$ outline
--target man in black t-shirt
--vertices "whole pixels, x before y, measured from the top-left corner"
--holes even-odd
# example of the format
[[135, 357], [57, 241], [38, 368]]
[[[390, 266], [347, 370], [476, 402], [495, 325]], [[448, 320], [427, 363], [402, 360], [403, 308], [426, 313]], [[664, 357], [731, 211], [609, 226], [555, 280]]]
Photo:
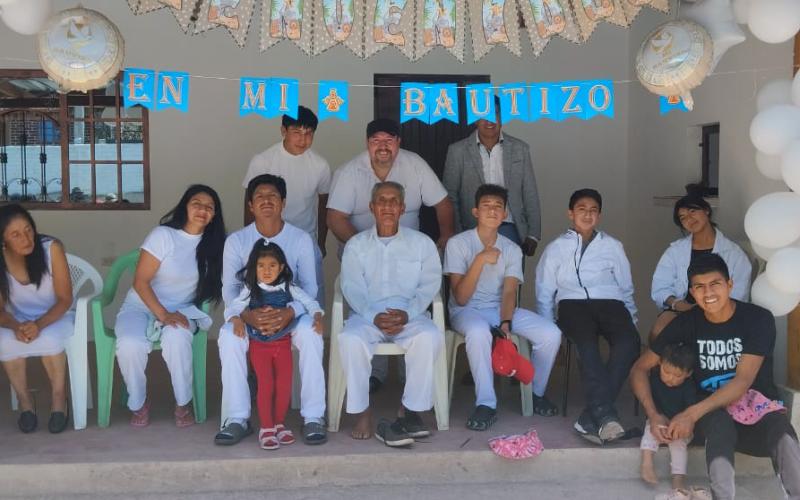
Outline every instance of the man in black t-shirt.
[[[699, 306], [680, 315], [668, 325], [631, 370], [631, 384], [649, 419], [656, 439], [663, 443], [690, 436], [695, 432], [705, 437], [707, 467], [715, 500], [733, 499], [735, 494], [734, 471], [734, 452], [738, 451], [749, 455], [771, 457], [789, 498], [800, 499], [800, 449], [795, 432], [784, 412], [768, 413], [753, 425], [738, 424], [725, 410], [728, 405], [740, 399], [748, 389], [755, 389], [771, 399], [779, 398], [773, 379], [773, 353], [776, 332], [774, 319], [769, 311], [758, 306], [731, 299], [732, 282], [725, 261], [718, 254], [708, 254], [693, 260], [688, 270], [690, 292]], [[695, 344], [697, 354], [694, 376], [699, 392], [699, 401], [669, 420], [657, 411], [652, 398], [648, 374], [659, 362], [665, 345], [679, 342]]]

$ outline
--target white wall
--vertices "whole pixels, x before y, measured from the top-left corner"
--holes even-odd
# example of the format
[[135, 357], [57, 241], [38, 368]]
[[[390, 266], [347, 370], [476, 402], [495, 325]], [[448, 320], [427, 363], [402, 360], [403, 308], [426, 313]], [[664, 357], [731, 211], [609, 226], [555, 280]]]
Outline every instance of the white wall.
[[[680, 194], [685, 178], [686, 128], [693, 125], [717, 121], [721, 122], [721, 204], [717, 218], [723, 230], [734, 237], [743, 237], [742, 218], [748, 204], [759, 195], [778, 187], [757, 174], [747, 131], [754, 112], [755, 81], [791, 74], [791, 45], [770, 46], [753, 40], [734, 48], [726, 55], [717, 71], [726, 72], [763, 68], [784, 68], [766, 72], [711, 76], [695, 94], [696, 109], [691, 113], [658, 117], [658, 99], [641, 88], [631, 70], [635, 53], [646, 33], [669, 17], [645, 8], [630, 30], [601, 23], [587, 45], [577, 45], [559, 38], [553, 40], [540, 58], [518, 58], [499, 48], [478, 63], [460, 63], [443, 51], [435, 51], [413, 64], [391, 48], [363, 62], [341, 47], [311, 59], [287, 42], [259, 54], [257, 26], [253, 26], [247, 48], [239, 49], [222, 29], [191, 37], [183, 34], [167, 9], [138, 17], [133, 15], [124, 1], [84, 0], [84, 6], [101, 10], [119, 26], [126, 40], [126, 66], [185, 71], [195, 75], [228, 77], [232, 80], [193, 79], [189, 114], [170, 111], [150, 114], [150, 142], [152, 210], [121, 212], [35, 212], [42, 230], [62, 238], [70, 251], [82, 255], [104, 271], [110, 260], [139, 244], [148, 230], [174, 204], [187, 184], [199, 181], [214, 186], [221, 194], [229, 231], [241, 226], [242, 195], [241, 180], [251, 156], [279, 140], [279, 121], [238, 116], [238, 76], [291, 76], [310, 83], [322, 79], [344, 79], [354, 83], [370, 84], [374, 73], [489, 74], [495, 82], [604, 78], [634, 81], [615, 85], [617, 115], [613, 121], [600, 117], [590, 121], [518, 123], [507, 124], [506, 131], [532, 144], [543, 209], [544, 241], [548, 241], [566, 227], [566, 201], [572, 190], [582, 187], [595, 187], [604, 194], [603, 227], [624, 242], [633, 265], [638, 305], [642, 311], [640, 329], [646, 332], [656, 311], [649, 299], [650, 276], [661, 251], [678, 234], [671, 222], [671, 209], [653, 206], [653, 195]], [[364, 125], [372, 118], [373, 95], [371, 88], [351, 88], [350, 123], [322, 122], [313, 146], [336, 167], [364, 149]], [[2, 58], [36, 59], [34, 40], [0, 28], [0, 67], [14, 68], [38, 66]], [[315, 86], [301, 87], [301, 102], [315, 109]], [[529, 304], [532, 297], [532, 270], [529, 266], [523, 301]], [[329, 257], [327, 268], [329, 289], [338, 264]], [[55, 0], [59, 8], [73, 7], [73, 2]]]

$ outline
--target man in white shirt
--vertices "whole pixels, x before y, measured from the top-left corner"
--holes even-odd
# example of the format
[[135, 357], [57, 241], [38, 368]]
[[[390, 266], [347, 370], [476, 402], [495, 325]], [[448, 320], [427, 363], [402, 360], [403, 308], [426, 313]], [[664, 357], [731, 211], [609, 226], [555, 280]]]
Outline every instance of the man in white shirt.
[[[405, 210], [400, 219], [400, 225], [416, 230], [419, 228], [419, 210], [422, 205], [435, 207], [440, 233], [437, 245], [442, 251], [448, 239], [454, 234], [454, 217], [452, 204], [443, 185], [428, 164], [417, 154], [400, 148], [399, 125], [393, 119], [375, 119], [367, 125], [367, 151], [363, 152], [341, 167], [334, 174], [327, 211], [328, 226], [343, 246], [352, 236], [373, 226], [375, 222], [370, 209], [370, 192], [376, 183], [393, 180], [405, 188]], [[370, 382], [373, 390], [379, 389], [386, 377], [388, 359], [380, 355], [375, 361]]]
[[357, 234], [348, 241], [343, 254], [341, 274], [342, 292], [352, 312], [339, 336], [339, 350], [347, 381], [346, 412], [359, 415], [351, 437], [357, 439], [368, 439], [372, 434], [371, 414], [369, 407], [369, 374], [375, 346], [381, 342], [395, 342], [405, 350], [406, 381], [398, 418], [393, 422], [383, 419], [378, 424], [376, 437], [390, 447], [409, 445], [418, 437], [425, 437], [430, 434], [417, 412], [428, 411], [433, 407], [434, 362], [444, 345], [444, 333], [433, 323], [427, 311], [441, 285], [441, 264], [436, 246], [426, 235], [401, 225], [400, 220], [405, 208], [403, 186], [395, 182], [381, 182], [373, 186], [370, 207], [376, 223], [373, 227]]
[[509, 191], [507, 215], [498, 232], [521, 246], [524, 256], [533, 256], [541, 236], [541, 217], [538, 190], [534, 173], [529, 146], [523, 141], [502, 132], [501, 112], [499, 98], [495, 96], [496, 122], [483, 119], [477, 121], [475, 133], [449, 146], [442, 179], [454, 206], [457, 232], [476, 227], [476, 221], [471, 213], [475, 193], [480, 185], [490, 183], [504, 187]]
[[[235, 275], [244, 267], [254, 244], [262, 239], [278, 244], [284, 252], [297, 284], [311, 297], [316, 297], [318, 288], [315, 268], [314, 243], [308, 233], [284, 221], [282, 215], [286, 200], [286, 184], [282, 178], [271, 174], [264, 174], [251, 179], [247, 189], [249, 207], [255, 218], [255, 222], [232, 234], [226, 239], [223, 256], [222, 297], [227, 307], [234, 302], [244, 285]], [[249, 345], [247, 336], [237, 336], [230, 322], [221, 327], [218, 339], [223, 390], [222, 398], [227, 420], [223, 422], [224, 428], [215, 436], [215, 443], [222, 445], [233, 445], [252, 432], [249, 420], [251, 408], [251, 400], [247, 377], [248, 372], [247, 353]], [[325, 411], [325, 380], [322, 362], [323, 354], [323, 339], [313, 328], [310, 314], [300, 318], [292, 335], [292, 344], [299, 352], [299, 368], [301, 380], [301, 414], [304, 418], [303, 437], [306, 444], [323, 444], [327, 439], [323, 418]], [[288, 308], [269, 308], [243, 311], [240, 318], [255, 329], [275, 333], [287, 326], [295, 316], [304, 311], [302, 304], [294, 301]]]
[[[324, 278], [322, 268], [322, 261], [325, 254], [325, 245], [328, 230], [325, 213], [331, 181], [331, 174], [328, 162], [321, 156], [311, 149], [318, 122], [316, 115], [309, 109], [303, 106], [299, 106], [296, 120], [285, 114], [282, 119], [281, 131], [282, 141], [253, 157], [243, 182], [245, 189], [252, 178], [267, 173], [282, 177], [286, 181], [287, 193], [283, 219], [293, 225], [307, 232], [317, 244], [315, 251], [318, 291], [316, 298], [320, 304], [324, 304]], [[244, 205], [245, 225], [254, 220], [248, 205], [250, 201], [245, 195]]]

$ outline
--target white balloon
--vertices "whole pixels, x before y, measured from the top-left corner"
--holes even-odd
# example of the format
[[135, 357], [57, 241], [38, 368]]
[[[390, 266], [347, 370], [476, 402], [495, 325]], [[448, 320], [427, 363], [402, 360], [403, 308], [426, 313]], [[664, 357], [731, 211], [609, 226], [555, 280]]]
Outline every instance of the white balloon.
[[751, 1], [747, 13], [747, 23], [750, 30], [759, 40], [774, 44], [786, 42], [794, 37], [800, 29], [800, 3], [796, 0], [760, 0]]
[[716, 67], [719, 61], [728, 49], [746, 40], [745, 34], [738, 25], [734, 17], [731, 7], [731, 0], [705, 0], [699, 3], [683, 7], [681, 11], [681, 17], [696, 22], [706, 28], [712, 39], [714, 48], [711, 71]]
[[764, 247], [775, 249], [789, 245], [796, 240], [800, 239], [800, 195], [790, 192], [774, 192], [761, 197], [752, 204], [747, 211], [744, 222], [745, 231], [751, 241]]
[[766, 177], [773, 180], [783, 180], [782, 172], [781, 170], [782, 156], [778, 155], [768, 155], [760, 151], [756, 151], [756, 165], [760, 173]]
[[38, 33], [44, 25], [52, 11], [52, 0], [20, 0], [3, 6], [0, 12], [0, 17], [3, 21], [11, 30], [24, 35], [32, 35]]
[[770, 284], [776, 289], [783, 292], [793, 294], [800, 294], [800, 248], [788, 247], [776, 251], [767, 264], [765, 273]]
[[790, 189], [797, 193], [800, 192], [800, 140], [794, 140], [788, 147], [781, 156], [781, 174], [784, 181]]
[[757, 277], [752, 286], [751, 291], [751, 301], [755, 304], [770, 310], [774, 316], [784, 316], [793, 310], [800, 301], [800, 294], [793, 294], [780, 291], [773, 287], [764, 273]]
[[791, 141], [800, 137], [800, 108], [792, 105], [777, 105], [761, 111], [756, 115], [751, 123], [750, 130], [751, 141], [758, 150], [771, 155], [779, 155], [786, 149]]
[[734, 17], [739, 24], [747, 24], [748, 10], [750, 6], [751, 0], [733, 0], [732, 5]]
[[752, 250], [759, 258], [763, 260], [768, 262], [776, 252], [782, 249], [787, 248], [796, 248], [800, 249], [800, 240], [799, 240], [792, 243], [788, 246], [783, 247], [779, 248], [770, 248], [764, 247], [755, 243], [751, 241], [749, 243]]
[[794, 104], [800, 106], [800, 75], [799, 71], [795, 76], [793, 80], [792, 87], [792, 100]]
[[757, 110], [761, 111], [770, 107], [783, 104], [792, 104], [793, 81], [789, 79], [776, 79], [764, 84], [758, 92], [757, 97]]
[[0, 0], [0, 7], [11, 4], [12, 3], [23, 1], [24, 0]]

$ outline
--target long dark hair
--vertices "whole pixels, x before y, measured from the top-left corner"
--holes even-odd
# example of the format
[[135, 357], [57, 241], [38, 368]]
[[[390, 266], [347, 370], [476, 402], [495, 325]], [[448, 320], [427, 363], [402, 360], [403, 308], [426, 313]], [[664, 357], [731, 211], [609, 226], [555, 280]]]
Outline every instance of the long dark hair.
[[254, 244], [245, 267], [237, 272], [237, 279], [245, 283], [251, 293], [258, 290], [258, 284], [257, 267], [259, 259], [267, 256], [275, 258], [283, 267], [283, 269], [274, 282], [268, 285], [274, 285], [282, 283], [291, 283], [293, 278], [293, 274], [288, 264], [284, 253], [280, 246], [264, 239], [260, 239]]
[[199, 278], [194, 300], [194, 304], [198, 306], [207, 301], [212, 301], [219, 303], [221, 299], [222, 278], [222, 257], [226, 233], [222, 211], [221, 201], [216, 191], [211, 187], [200, 184], [195, 184], [188, 187], [176, 206], [160, 219], [160, 224], [175, 229], [184, 229], [188, 220], [188, 213], [187, 206], [190, 199], [197, 194], [202, 193], [208, 194], [212, 199], [215, 205], [213, 218], [204, 230], [196, 251], [196, 256]]
[[686, 195], [676, 201], [673, 211], [673, 223], [685, 234], [686, 232], [680, 220], [679, 213], [679, 209], [698, 210], [706, 212], [711, 226], [716, 228], [716, 224], [713, 220], [713, 210], [710, 204], [702, 197], [702, 187], [692, 184], [686, 186]]
[[[43, 276], [49, 272], [46, 258], [43, 246], [43, 241], [50, 238], [38, 233], [34, 220], [28, 211], [18, 204], [10, 204], [0, 208], [0, 239], [3, 236], [9, 224], [16, 218], [23, 218], [29, 223], [34, 233], [34, 248], [30, 255], [25, 256], [25, 265], [29, 280], [39, 288]], [[10, 290], [9, 291], [8, 269], [4, 253], [0, 251], [0, 294], [4, 301], [8, 302]]]

